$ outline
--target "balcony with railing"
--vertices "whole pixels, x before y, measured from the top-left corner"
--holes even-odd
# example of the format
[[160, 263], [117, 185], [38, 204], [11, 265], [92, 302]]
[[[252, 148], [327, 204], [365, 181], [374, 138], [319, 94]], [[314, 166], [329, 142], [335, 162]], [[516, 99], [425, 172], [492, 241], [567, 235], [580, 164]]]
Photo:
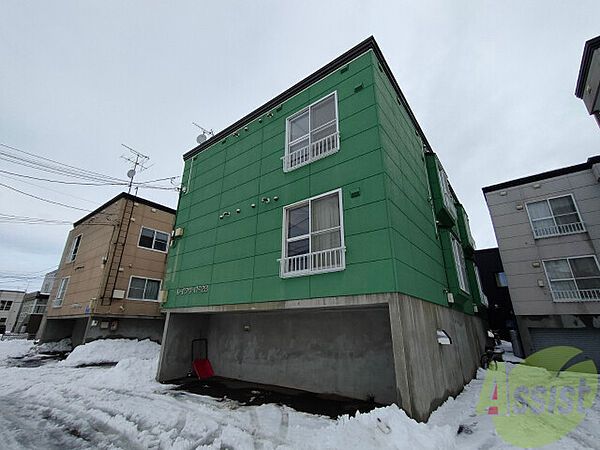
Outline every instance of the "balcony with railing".
[[586, 231], [583, 223], [579, 222], [572, 222], [574, 223], [560, 224], [554, 225], [546, 227], [539, 226], [534, 225], [534, 238], [543, 238], [563, 235], [567, 235], [579, 233]]
[[345, 267], [345, 247], [339, 247], [330, 249], [303, 254], [280, 259], [280, 275], [282, 278], [299, 276], [343, 270]]
[[574, 302], [583, 301], [596, 300], [600, 301], [600, 289], [578, 289], [576, 290], [552, 290], [552, 294], [554, 302]]
[[285, 172], [287, 172], [305, 165], [339, 151], [339, 132], [335, 132], [319, 140], [312, 142], [305, 146], [288, 153], [282, 157]]

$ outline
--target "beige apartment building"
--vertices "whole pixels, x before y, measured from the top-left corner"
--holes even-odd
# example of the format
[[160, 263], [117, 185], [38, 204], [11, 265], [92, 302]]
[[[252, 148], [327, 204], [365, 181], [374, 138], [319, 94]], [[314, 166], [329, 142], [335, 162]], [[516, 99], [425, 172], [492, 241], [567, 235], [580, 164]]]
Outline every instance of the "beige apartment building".
[[52, 341], [70, 337], [74, 345], [104, 337], [149, 338], [156, 341], [161, 341], [164, 320], [160, 312], [160, 296], [175, 213], [173, 209], [127, 193], [121, 193], [75, 223], [68, 236], [50, 298], [46, 316], [40, 328], [39, 337], [44, 341]]

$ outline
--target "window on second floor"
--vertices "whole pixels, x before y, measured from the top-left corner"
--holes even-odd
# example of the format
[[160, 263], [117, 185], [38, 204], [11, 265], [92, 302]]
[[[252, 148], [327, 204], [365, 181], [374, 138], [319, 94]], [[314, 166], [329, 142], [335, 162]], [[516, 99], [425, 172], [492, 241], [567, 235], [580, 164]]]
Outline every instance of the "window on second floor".
[[554, 301], [573, 301], [600, 300], [600, 270], [596, 256], [588, 256], [576, 257], [543, 261], [544, 266], [549, 283]]
[[54, 307], [58, 307], [62, 306], [63, 301], [67, 288], [69, 280], [70, 277], [65, 277], [61, 279], [59, 287], [54, 301], [53, 304]]
[[466, 269], [466, 264], [462, 247], [459, 241], [452, 235], [452, 245], [455, 263], [457, 268], [458, 276], [459, 286], [464, 292], [469, 293], [468, 281]]
[[160, 280], [131, 276], [127, 297], [130, 299], [141, 300], [148, 300], [157, 301], [161, 283]]
[[82, 237], [82, 235], [80, 234], [74, 238], [69, 256], [68, 262], [70, 262], [74, 261], [78, 252], [78, 251]]
[[0, 301], [0, 311], [6, 311], [11, 309], [13, 302], [11, 301]]
[[286, 125], [286, 144], [283, 167], [284, 171], [287, 172], [339, 151], [339, 136], [337, 102], [337, 93], [334, 92], [304, 109], [287, 118]]
[[139, 238], [138, 246], [146, 248], [163, 252], [166, 252], [168, 244], [169, 238], [169, 234], [164, 232], [144, 227], [142, 227]]
[[582, 221], [576, 206], [573, 196], [571, 194], [534, 202], [530, 202], [526, 204], [527, 209], [535, 238], [540, 238], [584, 232], [585, 228]]
[[285, 207], [284, 211], [283, 242], [280, 277], [290, 277], [341, 270], [345, 269], [345, 255], [342, 206], [342, 191], [340, 189]]
[[452, 194], [448, 178], [446, 173], [444, 169], [440, 166], [438, 171], [439, 173], [440, 182], [443, 198], [444, 204], [448, 210], [452, 215], [455, 219], [457, 217], [457, 213], [453, 195]]

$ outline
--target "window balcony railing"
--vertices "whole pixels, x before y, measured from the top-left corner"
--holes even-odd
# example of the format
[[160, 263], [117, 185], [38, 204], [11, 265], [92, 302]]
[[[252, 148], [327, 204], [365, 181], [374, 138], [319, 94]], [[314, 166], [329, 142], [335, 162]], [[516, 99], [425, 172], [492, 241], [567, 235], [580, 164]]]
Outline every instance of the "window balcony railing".
[[578, 233], [585, 232], [585, 228], [582, 222], [575, 222], [574, 223], [562, 224], [557, 225], [548, 227], [538, 227], [534, 228], [534, 238], [541, 238], [564, 235], [574, 234]]
[[283, 258], [278, 260], [281, 265], [280, 274], [282, 278], [306, 275], [341, 270], [345, 269], [345, 246], [336, 248]]
[[600, 289], [582, 289], [580, 290], [553, 290], [552, 294], [554, 301], [559, 302], [581, 301], [594, 300], [600, 300]]
[[339, 132], [335, 132], [317, 141], [313, 142], [306, 146], [293, 151], [282, 157], [284, 161], [284, 171], [287, 172], [334, 153], [339, 150]]

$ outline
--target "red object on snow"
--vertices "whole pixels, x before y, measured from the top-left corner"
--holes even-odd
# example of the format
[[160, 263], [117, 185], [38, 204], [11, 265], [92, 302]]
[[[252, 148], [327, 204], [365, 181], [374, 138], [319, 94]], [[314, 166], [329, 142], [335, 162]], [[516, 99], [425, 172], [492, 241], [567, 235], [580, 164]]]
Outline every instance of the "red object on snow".
[[208, 359], [199, 359], [193, 361], [193, 368], [195, 372], [200, 379], [214, 376], [214, 372]]

